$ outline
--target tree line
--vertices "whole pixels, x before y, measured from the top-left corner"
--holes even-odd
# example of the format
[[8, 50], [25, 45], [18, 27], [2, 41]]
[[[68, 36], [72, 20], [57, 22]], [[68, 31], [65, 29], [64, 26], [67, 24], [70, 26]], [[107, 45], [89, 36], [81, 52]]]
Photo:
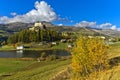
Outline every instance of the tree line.
[[56, 31], [50, 30], [39, 29], [38, 31], [33, 31], [29, 30], [25, 29], [27, 30], [23, 30], [19, 32], [14, 34], [14, 35], [9, 36], [7, 42], [13, 44], [14, 43], [23, 42], [24, 43], [37, 42], [45, 41], [50, 42], [60, 40], [62, 38], [62, 34]]

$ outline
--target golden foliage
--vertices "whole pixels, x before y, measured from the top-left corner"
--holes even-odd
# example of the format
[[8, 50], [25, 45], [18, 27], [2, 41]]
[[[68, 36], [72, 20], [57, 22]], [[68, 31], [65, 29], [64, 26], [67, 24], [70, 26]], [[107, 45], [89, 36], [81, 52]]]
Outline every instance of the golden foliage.
[[99, 38], [91, 38], [80, 36], [78, 40], [76, 41], [76, 45], [74, 47], [72, 51], [72, 67], [75, 73], [78, 73], [83, 76], [89, 75], [91, 72], [95, 71], [99, 71], [106, 68], [108, 64], [107, 58], [107, 54], [106, 52], [108, 47], [105, 45], [104, 40], [103, 40]]

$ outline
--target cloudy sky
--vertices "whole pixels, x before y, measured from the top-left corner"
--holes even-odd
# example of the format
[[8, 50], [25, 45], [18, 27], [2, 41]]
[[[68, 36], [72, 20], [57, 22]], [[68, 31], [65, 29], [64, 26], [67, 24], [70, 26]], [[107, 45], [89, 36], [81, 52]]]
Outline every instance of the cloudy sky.
[[0, 23], [4, 23], [21, 22], [25, 22], [30, 23], [28, 22], [42, 21], [46, 21], [51, 22], [55, 24], [62, 25], [73, 25], [77, 27], [89, 27], [106, 28], [115, 29], [119, 30], [120, 28], [120, 4], [119, 6], [120, 0], [68, 0], [30, 0], [1, 0], [0, 3]]

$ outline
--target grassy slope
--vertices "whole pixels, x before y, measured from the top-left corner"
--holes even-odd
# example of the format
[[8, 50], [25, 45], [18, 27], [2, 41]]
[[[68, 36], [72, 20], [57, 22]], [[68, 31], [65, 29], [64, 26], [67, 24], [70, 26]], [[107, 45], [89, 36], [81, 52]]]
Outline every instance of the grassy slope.
[[[116, 66], [115, 66], [111, 69], [102, 73], [103, 74], [99, 77], [101, 77], [100, 80], [120, 80], [120, 63]], [[119, 57], [119, 61], [120, 59], [120, 42], [116, 42], [116, 43], [111, 45], [109, 52], [109, 58]]]
[[120, 65], [117, 66], [107, 71], [100, 73], [99, 80], [120, 80]]
[[111, 58], [115, 57], [120, 56], [120, 42], [116, 42], [115, 44], [112, 44], [109, 50], [109, 58]]
[[60, 61], [57, 60], [57, 61], [44, 62], [36, 63], [26, 68], [24, 72], [24, 70], [22, 71], [17, 72], [11, 76], [4, 78], [2, 79], [5, 80], [47, 80], [53, 76], [58, 72], [65, 68], [70, 62], [70, 60]]
[[89, 80], [120, 80], [120, 65], [116, 66], [109, 70], [101, 71], [97, 73], [92, 73], [88, 79]]
[[29, 65], [33, 63], [35, 61], [23, 61], [10, 59], [2, 59], [1, 57], [0, 62], [0, 74], [8, 72], [11, 72], [19, 70], [24, 67]]

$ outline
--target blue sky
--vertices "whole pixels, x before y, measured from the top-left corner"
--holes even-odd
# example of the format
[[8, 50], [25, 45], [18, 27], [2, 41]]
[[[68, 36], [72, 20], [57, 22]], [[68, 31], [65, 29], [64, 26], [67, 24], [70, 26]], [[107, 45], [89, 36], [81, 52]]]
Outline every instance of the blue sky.
[[[76, 25], [81, 26], [84, 24], [84, 26], [88, 26], [92, 23], [90, 22], [95, 23], [91, 26], [111, 27], [119, 29], [120, 25], [120, 4], [120, 0], [28, 0], [1, 0], [0, 3], [0, 23], [6, 23], [22, 21], [25, 22], [26, 19], [26, 22], [33, 22], [37, 20], [43, 21], [41, 20], [48, 21], [52, 22], [56, 24], [72, 25]], [[22, 18], [22, 19], [19, 18], [23, 17]], [[45, 14], [47, 15], [42, 15]], [[42, 18], [37, 18], [40, 17]], [[32, 14], [32, 18], [31, 16]], [[42, 2], [44, 3], [41, 3]], [[34, 17], [35, 16], [37, 17]], [[23, 19], [25, 20], [22, 20]]]

